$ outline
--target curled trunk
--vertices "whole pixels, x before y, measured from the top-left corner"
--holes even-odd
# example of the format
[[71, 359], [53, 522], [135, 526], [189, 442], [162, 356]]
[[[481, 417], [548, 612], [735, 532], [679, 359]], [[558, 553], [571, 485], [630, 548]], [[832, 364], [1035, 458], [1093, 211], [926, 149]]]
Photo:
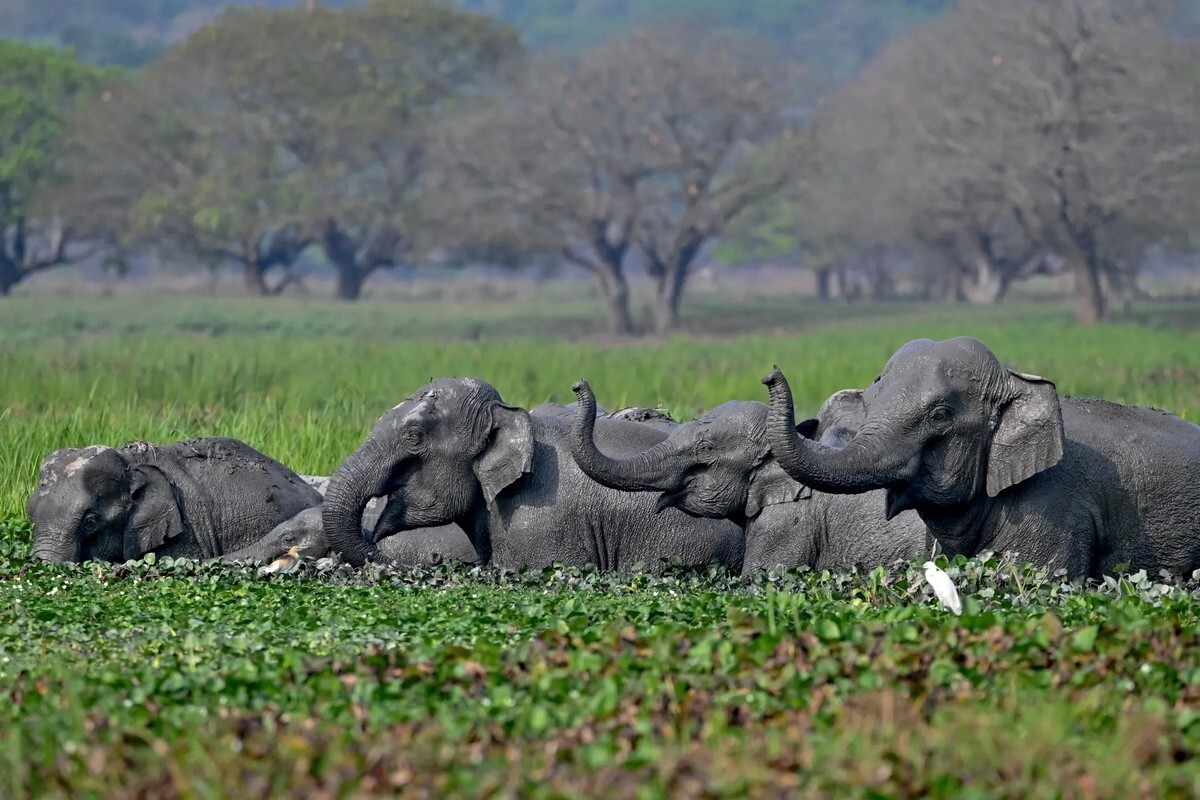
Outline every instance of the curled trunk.
[[767, 430], [772, 451], [777, 461], [790, 477], [816, 490], [829, 493], [860, 493], [893, 485], [900, 480], [878, 448], [868, 446], [860, 433], [840, 449], [802, 438], [796, 429], [792, 396], [787, 380], [777, 367], [763, 381], [770, 393], [770, 411]]
[[583, 472], [599, 483], [610, 488], [633, 492], [671, 489], [680, 466], [674, 463], [678, 458], [669, 439], [629, 459], [615, 459], [599, 451], [594, 442], [594, 431], [596, 420], [596, 399], [586, 381], [579, 381], [572, 387], [578, 399], [578, 403], [572, 427], [571, 447], [574, 459]]
[[323, 506], [322, 523], [331, 551], [340, 553], [345, 560], [356, 566], [360, 566], [375, 555], [375, 546], [364, 537], [362, 530], [363, 513], [372, 498], [385, 494], [391, 471], [390, 462], [374, 439], [369, 439], [347, 458], [330, 479]]

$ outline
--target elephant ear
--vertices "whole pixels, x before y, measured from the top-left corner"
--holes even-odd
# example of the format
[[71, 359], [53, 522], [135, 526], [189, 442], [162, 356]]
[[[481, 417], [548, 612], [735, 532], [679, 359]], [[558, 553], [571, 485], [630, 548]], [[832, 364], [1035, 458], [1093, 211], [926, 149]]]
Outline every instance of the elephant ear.
[[496, 404], [492, 412], [493, 417], [491, 435], [488, 447], [475, 459], [474, 470], [483, 490], [486, 502], [490, 505], [504, 489], [531, 471], [534, 446], [532, 423], [528, 412], [523, 409]]
[[184, 527], [179, 504], [172, 486], [164, 473], [153, 465], [143, 464], [132, 467], [130, 471], [133, 509], [125, 530], [123, 554], [126, 559], [135, 559], [163, 545], [166, 541], [183, 533]]
[[746, 519], [755, 519], [767, 506], [793, 502], [811, 497], [812, 490], [789, 477], [772, 457], [756, 469], [749, 485], [746, 508]]
[[819, 439], [829, 430], [836, 427], [844, 428], [857, 432], [862, 426], [866, 418], [866, 412], [862, 390], [847, 389], [836, 392], [825, 401], [817, 416], [818, 428], [810, 438]]
[[1004, 490], [1056, 465], [1062, 458], [1064, 446], [1064, 431], [1059, 400], [1054, 383], [1042, 377], [1010, 372], [1011, 399], [1000, 411], [993, 431], [987, 473], [987, 492], [990, 497], [995, 497]]

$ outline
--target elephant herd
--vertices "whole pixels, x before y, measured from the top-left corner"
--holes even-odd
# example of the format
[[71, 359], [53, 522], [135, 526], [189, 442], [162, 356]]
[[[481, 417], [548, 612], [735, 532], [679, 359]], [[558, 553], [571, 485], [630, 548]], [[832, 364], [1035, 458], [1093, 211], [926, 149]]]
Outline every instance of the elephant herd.
[[380, 418], [364, 441], [329, 478], [304, 477], [236, 439], [212, 437], [159, 446], [141, 442], [55, 451], [45, 460], [29, 503], [34, 556], [54, 561], [123, 561], [152, 552], [162, 556], [253, 561], [272, 559], [293, 548], [314, 558], [334, 551], [355, 566], [370, 561], [410, 564], [448, 560], [537, 569], [556, 563], [621, 571], [661, 568], [664, 564], [717, 565], [747, 574], [777, 566], [825, 568], [880, 565], [927, 555], [936, 546], [949, 555], [1003, 551], [1073, 578], [1097, 577], [1123, 569], [1189, 574], [1200, 567], [1200, 427], [1160, 411], [1088, 399], [1060, 398], [1050, 380], [1009, 370], [977, 339], [911, 341], [893, 356], [870, 387], [832, 394], [815, 418], [796, 423], [789, 384], [778, 368], [765, 378], [770, 402], [729, 401], [690, 423], [678, 423], [648, 408], [606, 413], [583, 380], [574, 386], [577, 403], [524, 409], [507, 405], [493, 386], [477, 378], [437, 378]]

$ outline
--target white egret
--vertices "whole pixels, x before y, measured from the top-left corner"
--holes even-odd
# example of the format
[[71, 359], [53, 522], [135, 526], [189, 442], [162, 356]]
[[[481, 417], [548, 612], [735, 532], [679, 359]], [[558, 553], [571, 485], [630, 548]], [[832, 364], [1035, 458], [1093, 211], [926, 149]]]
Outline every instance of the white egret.
[[923, 564], [925, 577], [942, 605], [956, 615], [962, 615], [962, 605], [955, 585], [947, 573], [941, 569], [932, 561], [927, 561]]

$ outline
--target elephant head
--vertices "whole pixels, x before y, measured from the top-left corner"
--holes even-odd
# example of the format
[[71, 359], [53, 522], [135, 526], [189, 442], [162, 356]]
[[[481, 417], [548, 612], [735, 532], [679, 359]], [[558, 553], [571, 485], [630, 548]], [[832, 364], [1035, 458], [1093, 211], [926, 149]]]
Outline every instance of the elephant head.
[[364, 538], [360, 529], [363, 509], [372, 497], [389, 496], [374, 530], [375, 541], [405, 529], [444, 525], [464, 517], [481, 502], [491, 505], [500, 493], [531, 470], [534, 446], [532, 421], [527, 411], [504, 404], [494, 386], [475, 378], [441, 378], [431, 383], [382, 416], [364, 443], [343, 462], [331, 479], [324, 504], [323, 523], [332, 549], [357, 566], [374, 554], [374, 545]]
[[[660, 491], [656, 506], [659, 511], [672, 506], [696, 517], [733, 520], [740, 523], [756, 517], [766, 506], [798, 500], [805, 489], [781, 470], [771, 455], [767, 434], [768, 407], [760, 402], [728, 401], [703, 417], [674, 427], [666, 440], [633, 457], [618, 460], [599, 451], [594, 440], [595, 415], [588, 412], [596, 401], [587, 381], [579, 381], [573, 388], [579, 400], [571, 438], [572, 454], [580, 468], [593, 479], [607, 487], [625, 491]], [[820, 424], [814, 419], [800, 424], [801, 435], [815, 435]], [[827, 434], [836, 438], [842, 428], [833, 429]]]
[[777, 368], [763, 379], [770, 392], [771, 410], [768, 433], [775, 456], [788, 474], [817, 490], [834, 493], [858, 493], [881, 488], [887, 489], [888, 519], [908, 508], [929, 511], [962, 507], [986, 492], [990, 498], [1057, 464], [1063, 455], [1064, 431], [1055, 385], [1046, 379], [1007, 370], [984, 344], [966, 336], [938, 342], [922, 339], [908, 343], [891, 358], [875, 382], [862, 392], [841, 392], [835, 398], [847, 419], [857, 420], [857, 431], [846, 441], [832, 444], [806, 441], [795, 433], [792, 399], [787, 381]]
[[299, 548], [299, 554], [308, 558], [318, 558], [326, 556], [330, 550], [322, 524], [322, 506], [314, 506], [303, 511], [277, 526], [261, 539], [239, 550], [222, 555], [223, 560], [233, 562], [240, 561], [261, 562], [274, 559], [289, 551], [294, 546]]
[[182, 533], [184, 526], [179, 502], [174, 488], [163, 472], [153, 465], [131, 461], [125, 449], [94, 446], [81, 449], [67, 448], [54, 451], [41, 465], [38, 486], [28, 500], [27, 511], [34, 526], [33, 553], [35, 557], [58, 562], [80, 562], [86, 560], [120, 561], [139, 557]]

